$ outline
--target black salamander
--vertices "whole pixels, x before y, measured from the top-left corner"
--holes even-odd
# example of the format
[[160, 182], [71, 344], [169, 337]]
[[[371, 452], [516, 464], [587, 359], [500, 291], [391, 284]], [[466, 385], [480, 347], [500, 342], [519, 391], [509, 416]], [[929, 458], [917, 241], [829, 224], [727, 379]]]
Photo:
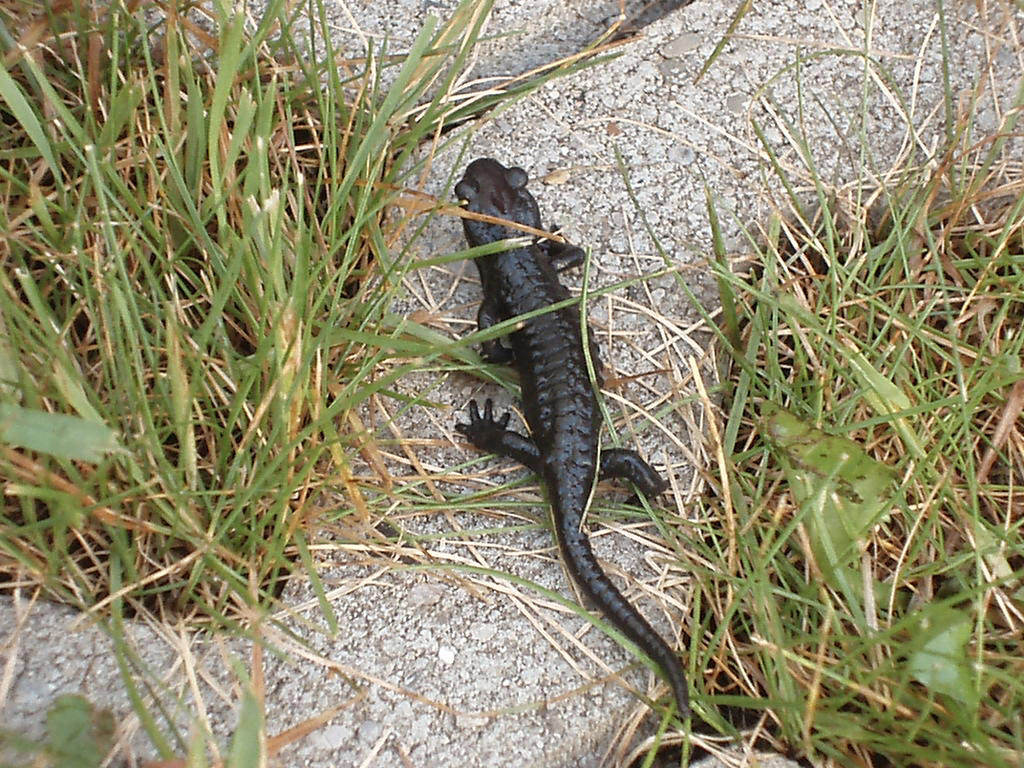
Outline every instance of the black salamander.
[[[616, 448], [598, 451], [601, 417], [585, 358], [578, 307], [572, 306], [531, 317], [509, 336], [510, 347], [497, 338], [483, 343], [483, 357], [491, 363], [514, 363], [519, 373], [523, 405], [530, 438], [508, 429], [509, 413], [495, 420], [491, 401], [487, 399], [482, 416], [475, 400], [469, 404], [469, 421], [455, 426], [477, 448], [518, 460], [542, 478], [552, 507], [557, 541], [565, 566], [586, 597], [624, 634], [660, 667], [671, 686], [680, 716], [689, 714], [688, 689], [680, 659], [606, 575], [594, 555], [582, 523], [596, 476], [628, 479], [650, 498], [659, 494], [667, 485], [654, 469], [634, 451]], [[556, 271], [580, 264], [584, 253], [577, 247], [545, 241], [475, 259], [484, 292], [477, 323], [481, 330], [501, 321], [538, 310], [568, 298], [569, 293], [560, 283]], [[473, 160], [454, 189], [458, 197], [467, 201], [468, 210], [542, 230], [538, 204], [526, 188], [528, 176], [521, 168], [507, 168], [491, 158]], [[463, 218], [467, 242], [475, 247], [524, 234], [505, 226]], [[591, 341], [591, 356], [595, 369], [600, 367]]]

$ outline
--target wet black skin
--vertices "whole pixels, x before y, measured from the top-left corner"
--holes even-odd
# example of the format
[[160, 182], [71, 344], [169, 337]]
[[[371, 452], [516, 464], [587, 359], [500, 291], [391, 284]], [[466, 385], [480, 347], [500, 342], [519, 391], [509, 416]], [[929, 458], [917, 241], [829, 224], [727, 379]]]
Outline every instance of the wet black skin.
[[[483, 343], [483, 356], [490, 362], [513, 363], [519, 372], [524, 410], [530, 438], [508, 429], [509, 413], [495, 420], [491, 401], [487, 400], [482, 416], [475, 400], [469, 404], [469, 423], [455, 426], [477, 448], [518, 460], [542, 477], [552, 507], [556, 537], [566, 569], [588, 600], [660, 667], [671, 686], [679, 713], [684, 717], [689, 713], [687, 685], [679, 657], [612, 583], [598, 563], [582, 524], [600, 461], [600, 478], [626, 478], [650, 498], [664, 491], [667, 483], [634, 450], [614, 449], [598, 450], [600, 414], [585, 359], [578, 307], [571, 306], [532, 317], [509, 336], [510, 347], [497, 338]], [[570, 295], [559, 281], [557, 271], [582, 263], [581, 249], [548, 241], [476, 258], [484, 294], [477, 321], [480, 329], [566, 299]], [[490, 157], [472, 161], [454, 192], [467, 203], [468, 210], [542, 229], [538, 205], [526, 188], [527, 174], [520, 168], [506, 168]], [[524, 234], [502, 225], [462, 219], [467, 240], [472, 247]], [[591, 357], [595, 370], [600, 366], [592, 343]]]

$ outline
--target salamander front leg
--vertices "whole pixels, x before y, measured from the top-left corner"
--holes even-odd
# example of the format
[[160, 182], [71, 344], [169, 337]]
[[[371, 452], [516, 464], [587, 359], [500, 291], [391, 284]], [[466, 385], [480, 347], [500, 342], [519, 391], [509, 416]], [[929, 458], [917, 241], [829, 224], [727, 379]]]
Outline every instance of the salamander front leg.
[[[504, 345], [501, 338], [493, 338], [483, 342], [481, 353], [485, 361], [495, 364], [505, 364], [512, 363], [515, 358], [514, 352], [511, 348]], [[503, 319], [494, 303], [485, 298], [478, 311], [478, 329], [483, 330], [493, 325]]]
[[[565, 243], [561, 243], [550, 240], [546, 240], [541, 243], [550, 263], [557, 271], [562, 272], [584, 264], [585, 252], [581, 247]], [[551, 231], [557, 231], [558, 226], [552, 226]]]
[[485, 400], [484, 412], [481, 416], [476, 400], [469, 402], [469, 423], [457, 423], [454, 428], [466, 437], [478, 449], [514, 459], [539, 474], [541, 467], [540, 453], [535, 443], [527, 437], [506, 428], [512, 415], [507, 411], [500, 419], [494, 420], [492, 399]]

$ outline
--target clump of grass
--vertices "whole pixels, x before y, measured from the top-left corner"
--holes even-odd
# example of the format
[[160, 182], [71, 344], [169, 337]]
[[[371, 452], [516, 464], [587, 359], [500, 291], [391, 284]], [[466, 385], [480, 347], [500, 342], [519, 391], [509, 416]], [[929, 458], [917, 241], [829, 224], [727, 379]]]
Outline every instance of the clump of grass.
[[320, 509], [330, 508], [366, 518], [365, 490], [352, 480], [351, 462], [367, 439], [350, 413], [430, 355], [466, 354], [470, 341], [445, 350], [417, 324], [387, 313], [411, 259], [395, 244], [404, 217], [385, 215], [389, 209], [421, 216], [438, 201], [400, 194], [425, 174], [444, 126], [481, 113], [579, 65], [578, 61], [485, 92], [457, 82], [490, 4], [466, 1], [442, 24], [431, 18], [405, 54], [394, 56], [382, 46], [353, 61], [333, 48], [322, 13], [299, 36], [296, 11], [278, 1], [257, 21], [220, 2], [200, 16], [169, 5], [155, 23], [127, 5], [70, 7], [53, 16], [15, 1], [0, 19], [0, 331], [0, 472], [8, 481], [0, 516], [0, 587], [43, 586], [50, 594], [95, 611], [179, 613], [201, 622], [231, 624], [274, 597], [297, 558], [309, 563], [306, 531]]
[[[856, 765], [1017, 766], [1024, 737], [1024, 585], [1024, 419], [1024, 169], [998, 142], [968, 146], [953, 143], [944, 159], [931, 169], [899, 168], [873, 188], [858, 184], [830, 192], [811, 170], [813, 203], [795, 191], [798, 185], [775, 163], [789, 197], [758, 247], [755, 270], [744, 279], [720, 269], [729, 323], [723, 339], [734, 348], [737, 377], [730, 385], [721, 455], [732, 458], [699, 543], [695, 636], [707, 639], [705, 691], [722, 709], [708, 716], [727, 732], [726, 714], [753, 725], [778, 748]], [[970, 135], [960, 124], [951, 136]]]

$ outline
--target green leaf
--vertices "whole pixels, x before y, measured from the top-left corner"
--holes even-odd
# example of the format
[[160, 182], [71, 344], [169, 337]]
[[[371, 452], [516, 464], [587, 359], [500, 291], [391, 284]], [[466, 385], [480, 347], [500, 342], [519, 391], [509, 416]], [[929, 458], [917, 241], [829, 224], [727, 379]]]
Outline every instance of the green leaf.
[[779, 449], [779, 458], [796, 501], [805, 513], [804, 523], [815, 559], [827, 583], [845, 591], [852, 588], [851, 572], [848, 568], [858, 557], [862, 540], [887, 512], [896, 476], [892, 469], [868, 456], [858, 444], [846, 438], [827, 434], [774, 404], [766, 403], [762, 409], [765, 433], [773, 445]]
[[0, 402], [0, 442], [61, 458], [96, 463], [109, 453], [124, 451], [117, 439], [117, 432], [104, 425], [86, 420], [77, 416], [51, 413]]
[[54, 768], [97, 768], [112, 747], [114, 731], [113, 717], [108, 711], [96, 709], [85, 697], [77, 695], [63, 695], [58, 697], [47, 715], [48, 743], [49, 750], [54, 760]]
[[195, 728], [193, 732], [190, 740], [185, 764], [186, 768], [207, 768], [208, 764], [206, 756], [206, 740], [203, 728]]
[[966, 706], [976, 709], [979, 703], [979, 693], [973, 679], [966, 647], [972, 633], [972, 620], [966, 613], [938, 604], [921, 611], [913, 630], [913, 644], [916, 649], [909, 657], [909, 666], [912, 676], [922, 684], [937, 692], [955, 699]]
[[62, 186], [63, 180], [60, 165], [57, 160], [49, 140], [32, 107], [29, 103], [17, 82], [13, 79], [0, 60], [0, 96], [7, 104], [15, 118], [35, 145], [46, 162], [54, 176], [57, 186]]
[[110, 106], [107, 119], [103, 125], [97, 140], [97, 145], [104, 153], [113, 146], [123, 134], [127, 125], [135, 118], [138, 108], [146, 94], [144, 89], [139, 83], [132, 83], [119, 88]]
[[911, 421], [904, 416], [896, 415], [911, 408], [911, 403], [905, 392], [870, 364], [866, 357], [854, 348], [846, 347], [845, 353], [855, 376], [864, 388], [865, 396], [869, 403], [878, 415], [891, 417], [891, 421], [903, 440], [906, 446], [915, 458], [922, 459], [926, 456], [919, 437], [911, 426]]
[[232, 739], [231, 749], [227, 762], [227, 768], [263, 768], [266, 764], [263, 712], [259, 701], [252, 691], [246, 688], [242, 699], [238, 724]]

